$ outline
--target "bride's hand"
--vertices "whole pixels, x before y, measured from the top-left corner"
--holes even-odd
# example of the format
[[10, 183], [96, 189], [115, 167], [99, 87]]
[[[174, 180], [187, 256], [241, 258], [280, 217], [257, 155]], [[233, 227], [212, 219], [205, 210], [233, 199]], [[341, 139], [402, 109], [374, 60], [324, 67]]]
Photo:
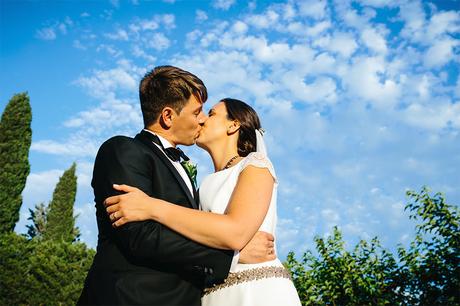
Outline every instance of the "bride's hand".
[[113, 227], [119, 227], [126, 223], [136, 221], [142, 221], [151, 219], [150, 214], [151, 209], [153, 208], [151, 203], [153, 199], [137, 188], [126, 185], [121, 185], [113, 184], [113, 189], [127, 193], [124, 194], [110, 197], [105, 200], [104, 203], [108, 215]]

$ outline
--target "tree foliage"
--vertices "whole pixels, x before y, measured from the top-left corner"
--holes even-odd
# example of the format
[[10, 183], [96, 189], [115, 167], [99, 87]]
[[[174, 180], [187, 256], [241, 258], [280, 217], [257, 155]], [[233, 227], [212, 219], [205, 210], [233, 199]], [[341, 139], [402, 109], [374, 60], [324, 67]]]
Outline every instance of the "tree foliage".
[[411, 212], [410, 218], [420, 222], [416, 227], [416, 237], [407, 250], [400, 246], [398, 252], [401, 262], [400, 276], [407, 281], [406, 295], [415, 297], [419, 305], [460, 305], [460, 212], [458, 207], [445, 203], [445, 199], [441, 193], [430, 196], [428, 188], [424, 187], [420, 193], [408, 191], [407, 196], [411, 199], [405, 208]]
[[34, 210], [30, 209], [29, 210], [30, 215], [27, 219], [32, 221], [32, 224], [26, 226], [28, 230], [27, 235], [30, 239], [36, 238], [41, 240], [46, 229], [47, 219], [47, 215], [49, 211], [49, 207], [43, 203], [39, 203], [41, 204], [36, 205]]
[[46, 216], [46, 227], [42, 237], [46, 240], [62, 240], [70, 242], [75, 240], [79, 237], [79, 232], [77, 228], [75, 228], [75, 218], [73, 215], [73, 209], [77, 187], [77, 178], [75, 174], [76, 166], [74, 162], [71, 167], [64, 172], [56, 186], [53, 193], [53, 197], [49, 205], [49, 210]]
[[344, 242], [340, 231], [335, 227], [331, 236], [326, 239], [317, 237], [315, 239], [318, 257], [313, 255], [312, 251], [307, 251], [299, 263], [292, 252], [288, 254], [287, 265], [291, 270], [296, 288], [304, 305], [396, 305], [401, 297], [392, 288], [394, 272], [397, 266], [396, 262], [392, 254], [382, 248], [376, 238], [368, 242], [361, 240], [352, 251], [345, 250]]
[[0, 305], [72, 305], [76, 303], [82, 289], [84, 280], [94, 257], [95, 251], [86, 247], [86, 244], [75, 242], [79, 232], [74, 226], [73, 208], [76, 192], [75, 163], [66, 171], [60, 179], [53, 194], [53, 198], [48, 208], [42, 203], [36, 206], [34, 211], [30, 210], [32, 225], [28, 226], [28, 237], [16, 234], [13, 230], [18, 219], [22, 199], [21, 195], [30, 169], [28, 161], [28, 154], [31, 142], [31, 111], [28, 94], [24, 93], [13, 97], [5, 109], [0, 122], [0, 281]]
[[21, 194], [25, 186], [27, 177], [30, 171], [30, 167], [28, 159], [28, 155], [31, 142], [31, 138], [32, 132], [31, 127], [32, 113], [27, 93], [14, 95], [7, 105], [2, 115], [0, 123], [0, 233], [13, 231], [16, 223], [19, 219], [19, 213], [22, 202], [22, 198]]
[[29, 240], [25, 237], [12, 233], [0, 234], [0, 262], [2, 269], [0, 273], [0, 305], [75, 305], [83, 287], [84, 280], [94, 257], [95, 251], [86, 247], [84, 243], [72, 243], [64, 241], [42, 240]]
[[413, 191], [407, 192], [409, 200], [405, 208], [410, 212], [410, 218], [420, 222], [416, 227], [416, 237], [407, 250], [403, 246], [398, 247], [397, 258], [392, 254], [381, 247], [377, 237], [368, 242], [361, 240], [352, 251], [347, 251], [340, 231], [335, 227], [332, 236], [325, 238], [315, 237], [317, 257], [310, 250], [304, 253], [302, 258], [299, 262], [292, 251], [288, 256], [286, 264], [291, 271], [294, 283], [300, 296], [303, 305], [460, 305], [460, 217], [458, 207], [446, 204], [443, 195], [438, 193], [431, 197], [428, 189], [424, 187], [419, 194]]

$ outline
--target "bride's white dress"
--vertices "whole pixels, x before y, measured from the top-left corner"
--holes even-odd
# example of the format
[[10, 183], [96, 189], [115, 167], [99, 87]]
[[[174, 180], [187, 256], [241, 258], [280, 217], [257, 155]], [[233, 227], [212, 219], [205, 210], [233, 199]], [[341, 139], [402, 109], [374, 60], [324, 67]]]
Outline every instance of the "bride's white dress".
[[[237, 306], [280, 306], [301, 305], [296, 289], [289, 277], [289, 273], [283, 266], [279, 259], [258, 264], [238, 264], [231, 271], [225, 283], [206, 290], [202, 300], [202, 306]], [[204, 179], [200, 187], [200, 201], [202, 210], [222, 214], [224, 213], [232, 193], [236, 185], [239, 175], [244, 168], [250, 165], [269, 169], [275, 179], [275, 183], [269, 210], [259, 230], [275, 234], [277, 215], [276, 211], [277, 197], [277, 183], [274, 169], [270, 161], [263, 153], [253, 152], [246, 157], [233, 167], [211, 174]]]

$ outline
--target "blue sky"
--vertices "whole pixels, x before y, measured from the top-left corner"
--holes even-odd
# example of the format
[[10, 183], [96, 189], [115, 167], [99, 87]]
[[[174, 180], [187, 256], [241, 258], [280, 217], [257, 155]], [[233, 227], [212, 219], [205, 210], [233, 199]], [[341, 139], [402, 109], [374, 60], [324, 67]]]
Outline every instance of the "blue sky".
[[[259, 113], [265, 130], [268, 149], [279, 178], [277, 242], [281, 259], [292, 249], [298, 254], [313, 247], [313, 237], [326, 235], [338, 224], [350, 246], [362, 238], [379, 237], [384, 246], [392, 250], [399, 243], [406, 244], [414, 237], [414, 224], [404, 211], [405, 191], [426, 185], [445, 194], [449, 203], [460, 203], [460, 84], [459, 73], [460, 51], [460, 14], [458, 1], [373, 0], [301, 1], [173, 1], [0, 1], [0, 110], [15, 93], [29, 91], [33, 111], [33, 139], [30, 153], [31, 171], [23, 194], [24, 202], [16, 231], [25, 233], [29, 208], [41, 202], [48, 202], [59, 176], [75, 161], [77, 165], [78, 187], [75, 211], [83, 240], [95, 248], [97, 238], [92, 191], [90, 184], [93, 161], [99, 145], [106, 139], [117, 134], [134, 135], [142, 128], [137, 89], [139, 80], [145, 72], [157, 65], [170, 64], [192, 71], [205, 81], [210, 95], [206, 109], [223, 97], [234, 97], [249, 102]], [[208, 156], [197, 148], [185, 148], [199, 167], [199, 179], [213, 170]]]

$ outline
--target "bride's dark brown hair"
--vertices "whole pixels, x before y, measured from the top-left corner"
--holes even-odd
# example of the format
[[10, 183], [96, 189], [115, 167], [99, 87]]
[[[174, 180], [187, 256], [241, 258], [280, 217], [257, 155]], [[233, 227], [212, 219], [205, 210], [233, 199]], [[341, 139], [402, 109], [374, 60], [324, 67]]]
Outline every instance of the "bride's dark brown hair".
[[246, 103], [242, 101], [235, 99], [230, 98], [226, 98], [221, 100], [225, 105], [227, 112], [227, 116], [229, 120], [237, 120], [240, 124], [239, 135], [237, 144], [238, 154], [243, 157], [247, 156], [250, 153], [256, 151], [257, 147], [256, 135], [255, 130], [257, 129], [261, 129], [260, 121], [258, 116], [254, 109]]

